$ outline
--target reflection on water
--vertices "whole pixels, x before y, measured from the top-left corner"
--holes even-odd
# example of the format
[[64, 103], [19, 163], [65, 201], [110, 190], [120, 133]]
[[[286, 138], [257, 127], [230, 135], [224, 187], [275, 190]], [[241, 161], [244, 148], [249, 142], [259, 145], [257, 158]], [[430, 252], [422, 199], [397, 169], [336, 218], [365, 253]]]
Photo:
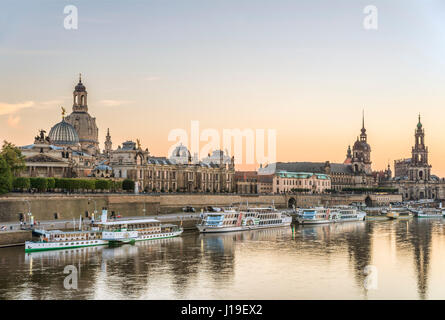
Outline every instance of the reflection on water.
[[[445, 277], [441, 274], [445, 266], [445, 238], [442, 219], [423, 219], [408, 221], [374, 221], [289, 228], [270, 229], [236, 233], [216, 234], [185, 233], [182, 237], [150, 241], [113, 248], [97, 247], [30, 253], [25, 254], [22, 247], [0, 249], [0, 299], [441, 299], [445, 298]], [[78, 290], [65, 290], [63, 283], [66, 276], [63, 272], [67, 265], [75, 266], [78, 272]], [[367, 290], [364, 285], [371, 275], [365, 273], [365, 267], [371, 265], [377, 267], [373, 275], [376, 286]]]

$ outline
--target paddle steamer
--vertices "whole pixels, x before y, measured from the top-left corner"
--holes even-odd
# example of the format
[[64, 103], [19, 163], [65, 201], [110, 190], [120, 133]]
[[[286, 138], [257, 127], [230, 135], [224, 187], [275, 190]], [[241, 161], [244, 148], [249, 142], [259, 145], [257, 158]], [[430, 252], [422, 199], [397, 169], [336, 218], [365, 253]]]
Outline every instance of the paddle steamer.
[[171, 224], [161, 224], [158, 220], [146, 218], [144, 219], [121, 219], [108, 221], [107, 216], [107, 210], [103, 208], [101, 221], [92, 222], [90, 229], [85, 231], [66, 231], [54, 230], [50, 231], [40, 230], [35, 230], [35, 233], [39, 234], [39, 241], [25, 241], [25, 252], [52, 250], [84, 247], [104, 245], [113, 245], [125, 243], [133, 243], [137, 241], [141, 241], [168, 238], [179, 236], [183, 231], [182, 227]]
[[289, 226], [292, 221], [292, 217], [286, 214], [282, 211], [277, 210], [274, 206], [269, 207], [260, 207], [262, 208], [248, 207], [245, 209], [238, 210], [232, 207], [220, 208], [211, 212], [205, 212], [202, 217], [201, 222], [196, 226], [201, 233], [211, 233], [239, 231], [251, 230], [278, 227]]

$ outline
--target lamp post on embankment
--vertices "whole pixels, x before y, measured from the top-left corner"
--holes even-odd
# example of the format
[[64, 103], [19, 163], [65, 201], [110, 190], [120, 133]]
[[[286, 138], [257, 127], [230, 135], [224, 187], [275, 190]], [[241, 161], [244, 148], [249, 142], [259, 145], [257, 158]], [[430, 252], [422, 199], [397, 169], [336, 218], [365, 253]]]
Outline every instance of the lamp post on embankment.
[[[31, 211], [31, 202], [30, 204], [29, 200], [25, 199], [24, 202], [26, 202], [28, 206], [28, 210], [27, 215], [31, 221], [32, 214]], [[26, 223], [26, 216], [25, 214], [25, 219], [24, 219]]]
[[95, 199], [88, 198], [88, 203], [89, 205], [90, 201], [93, 201], [94, 203], [94, 211], [92, 219], [94, 222], [94, 219], [97, 213], [97, 204]]

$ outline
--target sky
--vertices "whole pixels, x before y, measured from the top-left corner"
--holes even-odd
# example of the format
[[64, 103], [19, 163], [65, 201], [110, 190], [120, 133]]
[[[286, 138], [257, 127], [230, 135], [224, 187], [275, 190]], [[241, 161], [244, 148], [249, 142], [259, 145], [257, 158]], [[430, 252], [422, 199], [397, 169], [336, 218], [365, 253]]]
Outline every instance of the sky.
[[[191, 134], [191, 121], [199, 121], [200, 130], [213, 129], [222, 134], [224, 129], [276, 130], [276, 161], [344, 161], [348, 145], [352, 145], [360, 133], [363, 109], [374, 170], [383, 170], [395, 160], [409, 157], [414, 140], [414, 130], [421, 113], [434, 174], [445, 177], [445, 107], [445, 43], [442, 38], [445, 27], [445, 2], [441, 0], [311, 0], [250, 0], [44, 1], [19, 1], [5, 0], [0, 11], [0, 138], [21, 145], [31, 144], [39, 129], [48, 130], [61, 119], [60, 105], [71, 111], [72, 94], [80, 72], [88, 93], [89, 113], [96, 118], [102, 147], [108, 127], [115, 147], [127, 140], [139, 139], [152, 155], [166, 156], [174, 142], [167, 139], [172, 130], [182, 129]], [[72, 4], [78, 9], [78, 29], [64, 29], [64, 8]], [[378, 9], [378, 29], [366, 30], [363, 25], [368, 4]], [[244, 163], [239, 168], [258, 166]]]

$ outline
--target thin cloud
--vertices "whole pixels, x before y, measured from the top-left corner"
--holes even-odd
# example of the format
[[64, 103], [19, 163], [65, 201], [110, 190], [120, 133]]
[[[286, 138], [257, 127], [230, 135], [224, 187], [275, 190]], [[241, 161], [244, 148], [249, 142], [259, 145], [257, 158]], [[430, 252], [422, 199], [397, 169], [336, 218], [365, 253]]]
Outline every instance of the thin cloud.
[[30, 108], [35, 109], [47, 109], [52, 108], [56, 106], [60, 106], [61, 105], [63, 101], [61, 100], [50, 100], [48, 101], [37, 102], [33, 101], [28, 101], [17, 103], [12, 103], [0, 102], [0, 116], [7, 115], [11, 115], [20, 112], [21, 110]]
[[35, 103], [34, 101], [25, 101], [27, 102], [12, 104], [8, 103], [0, 102], [0, 115], [6, 115], [15, 113], [23, 109], [32, 107], [36, 104]]

